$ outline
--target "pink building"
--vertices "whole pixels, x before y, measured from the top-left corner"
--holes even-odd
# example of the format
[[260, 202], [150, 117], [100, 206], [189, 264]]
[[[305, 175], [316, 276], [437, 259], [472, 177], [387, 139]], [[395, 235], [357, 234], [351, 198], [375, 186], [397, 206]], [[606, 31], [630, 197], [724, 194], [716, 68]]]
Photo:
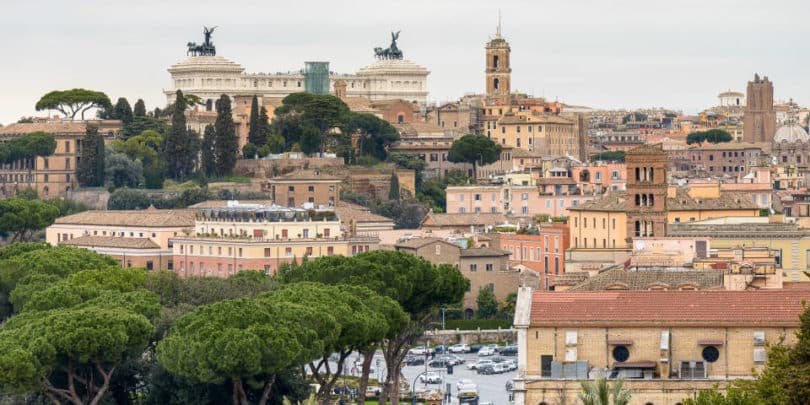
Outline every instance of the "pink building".
[[598, 162], [593, 164], [571, 167], [571, 177], [576, 181], [577, 187], [583, 194], [603, 193], [608, 190], [617, 191], [625, 190], [626, 176], [626, 163], [611, 162], [609, 163]]

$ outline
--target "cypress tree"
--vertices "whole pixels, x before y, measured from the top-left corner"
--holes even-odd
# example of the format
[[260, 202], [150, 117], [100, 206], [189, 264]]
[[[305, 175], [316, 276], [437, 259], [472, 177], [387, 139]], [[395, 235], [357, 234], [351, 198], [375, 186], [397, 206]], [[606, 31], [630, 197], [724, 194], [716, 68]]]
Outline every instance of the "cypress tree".
[[254, 95], [252, 100], [249, 123], [248, 142], [256, 146], [261, 146], [265, 140], [261, 139], [262, 127], [260, 121], [260, 116], [257, 96]]
[[123, 97], [118, 99], [116, 104], [113, 109], [113, 119], [119, 119], [126, 125], [131, 123], [133, 119], [133, 111], [127, 99]]
[[[176, 99], [173, 105], [172, 121], [171, 128], [165, 139], [164, 153], [168, 168], [168, 172], [169, 176], [176, 180], [184, 179], [190, 174], [189, 167], [193, 167], [193, 163], [194, 156], [190, 156], [192, 151], [188, 150], [190, 144], [189, 139], [190, 135], [187, 127], [185, 114], [186, 104], [186, 100], [182, 92], [179, 89], [176, 94]], [[188, 164], [190, 160], [192, 164]]]
[[202, 143], [202, 149], [201, 158], [202, 156], [201, 172], [206, 178], [214, 175], [216, 168], [216, 162], [214, 154], [215, 136], [215, 130], [213, 125], [207, 125], [205, 128]]
[[216, 103], [217, 116], [215, 124], [215, 134], [214, 153], [217, 176], [227, 176], [231, 174], [235, 166], [238, 152], [238, 141], [232, 114], [231, 103], [230, 98], [224, 93]]
[[135, 104], [133, 108], [133, 113], [135, 117], [145, 117], [146, 115], [146, 109], [144, 101], [142, 99], [138, 99]]
[[98, 133], [98, 127], [94, 125], [87, 125], [86, 130], [86, 134], [83, 141], [83, 146], [81, 160], [77, 169], [77, 179], [80, 185], [87, 187], [95, 187], [102, 186], [104, 182], [104, 173], [105, 169], [104, 162], [104, 140], [102, 135]]
[[267, 144], [270, 134], [270, 127], [269, 118], [267, 113], [267, 109], [263, 106], [260, 108], [259, 121], [259, 125], [261, 130], [259, 136], [261, 143], [256, 146], [261, 146]]
[[400, 189], [399, 180], [397, 175], [395, 171], [392, 174], [390, 183], [389, 200], [394, 201], [400, 201]]

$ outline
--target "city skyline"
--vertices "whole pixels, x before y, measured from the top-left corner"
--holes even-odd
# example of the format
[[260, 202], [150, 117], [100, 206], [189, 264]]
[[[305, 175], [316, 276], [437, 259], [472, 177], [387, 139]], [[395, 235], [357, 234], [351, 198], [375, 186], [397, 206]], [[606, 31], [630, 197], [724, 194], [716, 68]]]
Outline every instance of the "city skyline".
[[81, 87], [103, 91], [111, 98], [144, 99], [149, 109], [166, 104], [161, 90], [170, 86], [167, 67], [184, 59], [186, 42], [201, 41], [203, 25], [220, 25], [213, 38], [219, 55], [243, 65], [247, 72], [275, 72], [301, 69], [307, 60], [328, 60], [332, 71], [351, 73], [374, 62], [372, 49], [390, 42], [389, 31], [403, 31], [399, 42], [406, 58], [432, 71], [428, 79], [429, 100], [440, 102], [451, 101], [467, 93], [484, 91], [484, 43], [495, 34], [499, 6], [503, 19], [503, 34], [512, 46], [513, 90], [567, 103], [598, 108], [666, 107], [693, 113], [717, 104], [716, 94], [727, 89], [742, 91], [755, 72], [768, 76], [774, 83], [776, 100], [793, 99], [803, 105], [809, 104], [810, 80], [801, 74], [808, 58], [800, 50], [800, 39], [808, 34], [798, 0], [767, 3], [720, 1], [707, 5], [691, 0], [665, 11], [639, 1], [625, 0], [608, 5], [591, 1], [552, 5], [521, 1], [498, 3], [448, 1], [426, 7], [428, 2], [353, 3], [330, 8], [313, 1], [306, 5], [278, 4], [268, 8], [267, 4], [247, 0], [226, 8], [216, 3], [177, 2], [167, 5], [148, 0], [136, 8], [91, 1], [68, 5], [58, 3], [16, 4], [0, 18], [0, 35], [8, 39], [1, 48], [9, 61], [0, 67], [6, 86], [0, 97], [0, 124], [12, 123], [22, 116], [39, 115], [32, 106], [48, 90]]

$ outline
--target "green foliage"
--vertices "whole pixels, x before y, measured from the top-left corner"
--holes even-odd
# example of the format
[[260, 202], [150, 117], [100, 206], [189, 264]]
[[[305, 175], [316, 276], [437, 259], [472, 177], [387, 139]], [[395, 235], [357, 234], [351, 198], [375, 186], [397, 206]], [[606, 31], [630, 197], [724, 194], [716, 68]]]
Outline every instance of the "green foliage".
[[373, 213], [394, 219], [396, 229], [417, 229], [428, 212], [428, 208], [424, 204], [412, 201], [392, 200], [386, 201], [375, 201], [370, 207]]
[[397, 141], [400, 137], [398, 131], [388, 122], [372, 114], [364, 113], [354, 113], [349, 115], [346, 133], [356, 133], [359, 135], [358, 144], [358, 148], [361, 155], [365, 155], [372, 156], [379, 160], [385, 160], [387, 156], [387, 149], [389, 145]]
[[167, 124], [163, 119], [149, 116], [138, 116], [136, 115], [131, 123], [123, 126], [120, 135], [122, 140], [126, 140], [134, 136], [141, 134], [147, 130], [156, 132], [160, 134], [167, 134]]
[[40, 156], [49, 156], [53, 154], [56, 148], [56, 142], [53, 135], [42, 132], [34, 132], [22, 136], [13, 138], [9, 140], [0, 142], [0, 164], [6, 164], [25, 159], [31, 159]]
[[113, 108], [111, 118], [121, 120], [124, 125], [126, 125], [132, 122], [134, 118], [134, 114], [132, 109], [127, 99], [122, 97], [117, 100], [117, 102]]
[[682, 403], [685, 405], [765, 405], [769, 402], [764, 402], [745, 392], [734, 387], [729, 387], [726, 394], [724, 394], [715, 388], [708, 390], [702, 390], [697, 394], [696, 398], [685, 398]]
[[215, 130], [213, 125], [207, 125], [204, 130], [201, 148], [201, 169], [205, 176], [211, 177], [216, 175], [216, 158], [214, 148], [216, 140]]
[[495, 316], [498, 310], [498, 302], [493, 291], [488, 288], [479, 288], [476, 303], [478, 308], [477, 315], [479, 319], [489, 319]]
[[91, 108], [110, 109], [111, 103], [107, 95], [102, 92], [95, 91], [78, 88], [61, 91], [58, 90], [52, 91], [42, 96], [35, 106], [36, 111], [50, 109], [54, 109], [61, 112], [67, 117], [74, 119], [77, 114], [81, 113], [81, 119], [84, 120], [84, 113]]
[[690, 133], [687, 137], [687, 144], [698, 144], [704, 142], [714, 143], [714, 144], [726, 142], [731, 142], [733, 138], [727, 131], [720, 129], [709, 129], [711, 130], [694, 132]]
[[250, 143], [245, 144], [245, 145], [242, 150], [242, 154], [245, 159], [253, 159], [257, 154], [258, 156], [258, 149], [255, 144]]
[[481, 164], [483, 165], [493, 163], [499, 159], [502, 148], [486, 136], [470, 134], [462, 137], [454, 141], [448, 154], [448, 160], [457, 163], [469, 163], [473, 165], [473, 173], [476, 173], [476, 165]]
[[605, 152], [598, 153], [591, 156], [591, 161], [606, 161], [625, 162], [625, 151], [607, 151]]
[[164, 158], [167, 163], [168, 176], [176, 180], [180, 180], [189, 178], [193, 172], [195, 166], [199, 148], [199, 144], [196, 134], [192, 131], [188, 129], [185, 116], [185, 111], [188, 106], [186, 98], [179, 89], [176, 94], [176, 99], [173, 105], [171, 129], [165, 139], [164, 148]]
[[440, 179], [428, 179], [421, 184], [423, 184], [421, 189], [417, 195], [417, 199], [421, 202], [428, 205], [432, 210], [434, 212], [444, 212], [446, 205], [446, 193], [445, 186]]
[[376, 158], [372, 156], [360, 156], [355, 159], [355, 164], [362, 166], [371, 167], [376, 165], [380, 163], [380, 161]]
[[86, 130], [86, 134], [83, 141], [82, 157], [77, 169], [77, 178], [80, 185], [87, 187], [98, 187], [104, 185], [105, 173], [105, 148], [103, 136], [99, 134], [97, 125], [87, 125]]
[[146, 109], [145, 104], [143, 100], [139, 98], [136, 102], [133, 107], [133, 116], [136, 117], [145, 117], [146, 115]]
[[584, 405], [628, 405], [632, 396], [632, 392], [628, 389], [623, 388], [623, 380], [619, 379], [609, 384], [605, 378], [600, 378], [595, 381], [581, 381], [581, 391], [579, 394], [579, 398]]
[[390, 182], [390, 189], [388, 199], [394, 201], [400, 201], [400, 188], [399, 179], [395, 171], [392, 174]]
[[214, 136], [213, 155], [215, 160], [214, 171], [217, 176], [224, 176], [231, 175], [236, 164], [238, 149], [238, 140], [235, 125], [233, 121], [230, 97], [223, 94], [216, 103], [217, 117], [214, 126]]
[[24, 242], [30, 240], [34, 231], [45, 228], [54, 222], [59, 214], [59, 210], [54, 206], [38, 200], [25, 200], [17, 198], [0, 200], [0, 229], [13, 234], [11, 241], [20, 241]]
[[107, 184], [115, 188], [124, 187], [139, 187], [142, 183], [144, 179], [143, 174], [143, 163], [139, 160], [132, 160], [125, 154], [109, 150], [105, 152], [105, 175]]
[[516, 309], [517, 293], [509, 293], [505, 299], [505, 301], [500, 305], [498, 317], [505, 320], [509, 320], [510, 322], [514, 319], [515, 309]]
[[[267, 139], [266, 126], [267, 122], [266, 117], [266, 109], [264, 112], [265, 121], [261, 121], [262, 117], [259, 109], [257, 96], [254, 95], [252, 100], [249, 123], [248, 143], [253, 145], [260, 146], [264, 144]], [[246, 156], [253, 156], [252, 155], [244, 155]]]

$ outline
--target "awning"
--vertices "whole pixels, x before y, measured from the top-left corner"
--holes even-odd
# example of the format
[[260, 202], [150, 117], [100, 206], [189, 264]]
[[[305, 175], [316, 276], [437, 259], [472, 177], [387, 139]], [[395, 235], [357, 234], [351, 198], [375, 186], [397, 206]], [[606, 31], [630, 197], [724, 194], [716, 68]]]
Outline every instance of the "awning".
[[607, 341], [608, 345], [617, 345], [615, 346], [622, 345], [632, 345], [634, 340], [630, 339], [610, 339]]
[[699, 340], [698, 339], [697, 344], [703, 346], [712, 346], [723, 345], [725, 341], [721, 340]]
[[639, 361], [635, 362], [618, 362], [614, 364], [614, 368], [640, 368], [644, 369], [655, 368], [657, 367], [657, 363], [653, 361]]

